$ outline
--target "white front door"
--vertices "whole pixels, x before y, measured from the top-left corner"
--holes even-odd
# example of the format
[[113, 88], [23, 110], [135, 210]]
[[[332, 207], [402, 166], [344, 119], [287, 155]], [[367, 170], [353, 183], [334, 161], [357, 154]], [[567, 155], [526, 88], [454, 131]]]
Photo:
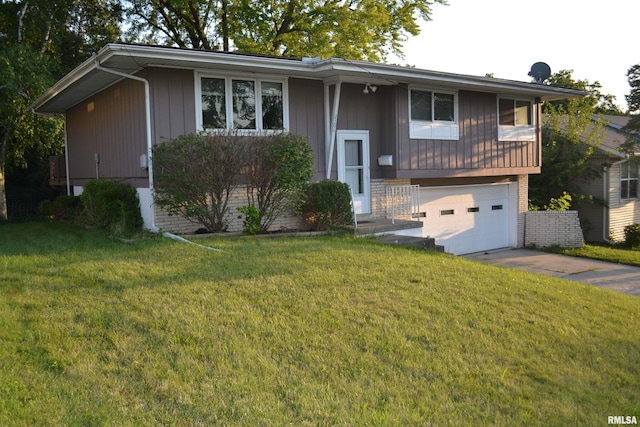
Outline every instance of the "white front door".
[[337, 131], [338, 167], [338, 180], [348, 184], [351, 190], [356, 214], [367, 214], [371, 212], [370, 201], [370, 180], [369, 147], [369, 131], [352, 131]]

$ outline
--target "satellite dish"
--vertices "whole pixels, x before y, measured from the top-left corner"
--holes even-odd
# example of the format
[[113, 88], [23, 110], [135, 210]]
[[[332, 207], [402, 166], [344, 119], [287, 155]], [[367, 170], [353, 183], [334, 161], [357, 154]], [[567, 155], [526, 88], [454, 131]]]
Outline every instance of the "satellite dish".
[[551, 71], [550, 66], [543, 62], [537, 62], [532, 65], [530, 72], [527, 74], [534, 79], [536, 83], [540, 84], [551, 76]]

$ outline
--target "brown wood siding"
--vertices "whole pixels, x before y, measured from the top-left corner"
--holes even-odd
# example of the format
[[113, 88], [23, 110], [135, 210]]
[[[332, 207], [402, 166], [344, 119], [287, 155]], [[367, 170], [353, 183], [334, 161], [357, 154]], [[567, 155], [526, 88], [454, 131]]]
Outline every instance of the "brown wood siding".
[[395, 116], [394, 92], [391, 88], [383, 86], [378, 87], [375, 93], [371, 92], [367, 94], [363, 93], [364, 84], [342, 84], [338, 124], [338, 130], [369, 130], [370, 160], [371, 179], [376, 179], [387, 177], [388, 168], [381, 168], [377, 162], [378, 156], [385, 154], [393, 154], [395, 159], [394, 140], [395, 126], [393, 125]]
[[409, 129], [408, 92], [406, 88], [399, 87], [397, 91], [398, 123], [398, 178], [434, 178], [443, 177], [509, 175], [533, 173], [540, 173], [539, 143], [527, 141], [498, 141], [497, 94], [462, 91], [458, 94], [459, 137], [457, 141], [443, 140], [409, 139]]
[[151, 92], [153, 140], [154, 144], [173, 139], [181, 135], [196, 132], [195, 99], [195, 80], [193, 70], [150, 68], [148, 72], [148, 78], [150, 82]]
[[295, 79], [291, 78], [288, 83], [289, 101], [289, 112], [290, 128], [291, 132], [299, 136], [308, 138], [313, 150], [315, 162], [315, 179], [318, 180], [324, 179], [326, 171], [325, 141], [324, 120], [324, 86], [322, 82], [314, 80]]
[[67, 111], [67, 137], [69, 149], [69, 172], [72, 185], [84, 185], [91, 180], [96, 178], [95, 152], [99, 154], [100, 160], [98, 167], [98, 177], [125, 181], [137, 187], [148, 187], [148, 175], [146, 170], [140, 167], [140, 155], [147, 153], [146, 141], [144, 87], [142, 83], [131, 80], [123, 80], [81, 103]]
[[[369, 130], [371, 179], [383, 178], [391, 169], [380, 168], [377, 163], [377, 156], [384, 154], [391, 154], [395, 156], [396, 126], [393, 117], [397, 117], [395, 105], [395, 91], [388, 87], [378, 87], [376, 93], [362, 94], [363, 85], [344, 83], [341, 88], [337, 130]], [[325, 179], [326, 173], [324, 98], [324, 83], [320, 81], [297, 79], [289, 79], [289, 104], [290, 130], [295, 134], [308, 137], [314, 151], [316, 175], [314, 179]], [[335, 86], [330, 85], [330, 105], [332, 109]], [[337, 153], [334, 151], [332, 172], [335, 178]]]

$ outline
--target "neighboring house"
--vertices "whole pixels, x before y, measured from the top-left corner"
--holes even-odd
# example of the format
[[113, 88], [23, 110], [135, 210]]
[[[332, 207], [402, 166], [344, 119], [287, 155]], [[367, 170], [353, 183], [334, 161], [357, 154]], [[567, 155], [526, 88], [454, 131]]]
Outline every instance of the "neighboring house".
[[603, 138], [597, 151], [591, 161], [593, 167], [601, 171], [601, 176], [579, 186], [586, 195], [591, 195], [602, 203], [590, 204], [581, 204], [577, 206], [584, 234], [586, 241], [624, 241], [624, 227], [631, 224], [640, 223], [640, 199], [639, 176], [640, 153], [629, 154], [621, 150], [621, 145], [625, 143], [627, 137], [620, 130], [630, 121], [628, 116], [605, 115], [601, 117], [594, 117], [594, 120], [603, 120], [605, 124]]
[[[167, 215], [153, 204], [153, 163], [150, 157], [153, 145], [178, 136], [208, 128], [235, 128], [247, 132], [289, 131], [308, 138], [315, 156], [315, 180], [338, 179], [350, 184], [359, 221], [370, 221], [387, 217], [392, 193], [409, 194], [416, 207], [412, 215], [423, 222], [423, 227], [404, 232], [434, 237], [447, 251], [458, 254], [504, 247], [522, 247], [528, 195], [528, 175], [541, 172], [541, 102], [583, 96], [584, 92], [530, 83], [422, 70], [414, 68], [341, 59], [294, 59], [137, 45], [109, 44], [50, 88], [31, 108], [38, 114], [64, 114], [66, 121], [67, 186], [77, 195], [96, 176], [128, 182], [138, 189], [146, 228], [180, 232], [193, 231], [197, 226]], [[288, 218], [275, 226], [287, 226]], [[241, 229], [237, 221], [230, 228]]]

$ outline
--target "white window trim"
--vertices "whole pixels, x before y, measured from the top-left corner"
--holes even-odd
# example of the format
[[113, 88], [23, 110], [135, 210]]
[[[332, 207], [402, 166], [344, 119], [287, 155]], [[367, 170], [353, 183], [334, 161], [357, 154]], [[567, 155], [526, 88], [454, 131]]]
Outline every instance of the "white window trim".
[[[498, 141], [536, 141], [536, 116], [535, 111], [536, 105], [535, 100], [528, 98], [513, 97], [513, 96], [504, 95], [497, 97], [498, 138]], [[507, 99], [517, 101], [523, 101], [531, 103], [531, 125], [500, 125], [500, 99]]]
[[[410, 85], [408, 88], [408, 105], [409, 127], [409, 139], [426, 139], [449, 140], [459, 140], [458, 111], [458, 91], [430, 87], [414, 86]], [[432, 120], [433, 121], [417, 120], [412, 120], [411, 115], [411, 92], [412, 90], [453, 95], [454, 99], [454, 120], [450, 121]], [[434, 110], [433, 102], [434, 98], [432, 95], [432, 115]]]
[[[239, 134], [253, 134], [257, 133], [268, 134], [273, 134], [283, 132], [288, 132], [290, 128], [289, 117], [289, 110], [288, 79], [281, 76], [263, 75], [246, 75], [242, 74], [234, 75], [224, 75], [206, 72], [195, 71], [195, 99], [196, 127], [197, 131], [209, 131], [213, 132], [223, 130], [221, 129], [204, 129], [202, 121], [202, 91], [201, 78], [212, 78], [225, 80], [225, 94], [226, 130], [234, 129], [233, 124], [233, 105], [232, 80], [238, 80], [252, 81], [255, 83], [256, 107], [256, 129], [237, 129]], [[283, 129], [268, 129], [266, 130], [262, 128], [262, 82], [269, 82], [282, 83], [283, 91]]]
[[[628, 191], [630, 187], [630, 181], [636, 181], [637, 188], [638, 188], [637, 192], [640, 193], [640, 177], [635, 178], [631, 178], [628, 169], [633, 166], [637, 169], [640, 174], [640, 166], [631, 162], [627, 162], [627, 177], [622, 177], [622, 164], [619, 166], [620, 170], [619, 174], [620, 180], [620, 200], [626, 202], [636, 200], [639, 198], [640, 194], [636, 194], [633, 198], [628, 195]], [[627, 194], [625, 195], [622, 194], [622, 184], [623, 180], [627, 182]]]

